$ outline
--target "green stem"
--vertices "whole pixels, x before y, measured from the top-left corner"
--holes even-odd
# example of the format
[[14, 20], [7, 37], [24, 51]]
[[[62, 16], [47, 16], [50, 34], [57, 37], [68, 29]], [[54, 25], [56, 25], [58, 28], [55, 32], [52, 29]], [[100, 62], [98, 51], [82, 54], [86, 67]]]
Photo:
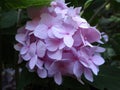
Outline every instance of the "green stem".
[[108, 4], [110, 0], [107, 0], [106, 2], [99, 7], [91, 18], [90, 17], [89, 23], [91, 23], [97, 15], [97, 13], [98, 15], [100, 11]]
[[21, 15], [22, 9], [18, 9], [17, 22], [17, 27], [19, 27], [21, 23]]

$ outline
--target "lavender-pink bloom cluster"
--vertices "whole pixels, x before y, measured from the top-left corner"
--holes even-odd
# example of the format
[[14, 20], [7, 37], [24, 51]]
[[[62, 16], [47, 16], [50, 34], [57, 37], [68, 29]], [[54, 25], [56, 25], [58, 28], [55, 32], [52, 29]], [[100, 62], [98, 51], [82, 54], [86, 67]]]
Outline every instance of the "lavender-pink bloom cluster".
[[32, 7], [28, 9], [28, 14], [31, 19], [30, 21], [27, 21], [26, 25], [20, 28], [17, 33], [16, 37], [15, 37], [18, 42], [19, 43], [15, 45], [15, 50], [19, 51], [19, 55], [20, 59], [19, 62], [23, 61], [21, 60], [27, 61], [27, 66], [30, 70], [35, 71], [36, 71], [39, 77], [42, 78], [50, 77], [54, 77], [54, 80], [59, 86], [62, 82], [62, 76], [69, 76], [74, 77], [79, 81], [82, 83], [81, 79], [81, 75], [84, 74], [85, 78], [90, 81], [92, 82], [93, 80], [93, 74], [97, 75], [99, 70], [99, 68], [98, 67], [104, 63], [104, 60], [99, 53], [104, 52], [104, 48], [98, 46], [92, 45], [92, 43], [100, 41], [101, 37], [101, 33], [95, 28], [97, 27], [91, 27], [86, 20], [80, 17], [80, 7], [76, 8], [72, 7], [67, 7], [67, 6], [64, 1], [65, 0], [55, 0], [51, 2], [50, 7], [36, 8]]

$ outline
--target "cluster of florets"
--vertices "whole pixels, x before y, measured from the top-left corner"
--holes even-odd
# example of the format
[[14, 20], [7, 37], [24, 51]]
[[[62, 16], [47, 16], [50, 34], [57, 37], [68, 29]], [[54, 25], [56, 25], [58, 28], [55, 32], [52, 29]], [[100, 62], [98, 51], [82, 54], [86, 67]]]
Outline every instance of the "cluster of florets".
[[95, 28], [97, 27], [91, 27], [86, 20], [80, 17], [80, 7], [76, 8], [72, 7], [67, 7], [67, 6], [64, 1], [65, 0], [56, 0], [51, 2], [50, 7], [37, 8], [33, 8], [33, 7], [28, 9], [28, 14], [31, 19], [30, 21], [27, 21], [26, 25], [20, 28], [17, 33], [16, 38], [17, 42], [19, 43], [15, 45], [15, 49], [19, 51], [20, 63], [22, 60], [27, 61], [27, 67], [31, 70], [37, 72], [37, 73], [40, 78], [53, 77], [55, 81], [59, 86], [62, 82], [62, 75], [67, 76], [76, 77], [76, 79], [82, 83], [81, 79], [81, 75], [84, 74], [85, 78], [90, 81], [93, 81], [93, 74], [97, 75], [99, 70], [98, 66], [104, 64], [104, 60], [99, 53], [104, 52], [104, 48], [93, 45], [92, 44], [92, 43], [97, 42], [99, 42], [101, 38], [101, 33]]

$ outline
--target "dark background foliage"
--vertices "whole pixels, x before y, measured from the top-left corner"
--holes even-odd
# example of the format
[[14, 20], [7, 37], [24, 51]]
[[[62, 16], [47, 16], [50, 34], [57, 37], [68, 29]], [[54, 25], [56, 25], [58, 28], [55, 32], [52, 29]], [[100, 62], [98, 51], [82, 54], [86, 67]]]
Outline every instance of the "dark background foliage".
[[[106, 63], [100, 67], [100, 71], [98, 77], [94, 76], [94, 80], [95, 79], [93, 83], [91, 83], [85, 80], [84, 77], [82, 78], [85, 83], [85, 85], [81, 85], [78, 81], [68, 77], [63, 77], [63, 83], [61, 86], [57, 86], [54, 82], [52, 78], [42, 79], [39, 78], [36, 74], [37, 73], [31, 73], [27, 70], [25, 66], [25, 62], [21, 64], [17, 64], [18, 57], [18, 53], [15, 51], [13, 47], [16, 42], [15, 41], [14, 37], [18, 28], [24, 24], [28, 19], [26, 11], [26, 8], [30, 6], [40, 6], [49, 5], [50, 1], [51, 0], [18, 0], [20, 1], [14, 0], [0, 0], [0, 89], [3, 90], [17, 90], [15, 89], [22, 90], [73, 90], [120, 90], [120, 0], [66, 0], [66, 2], [70, 2], [71, 3], [67, 6], [72, 6], [77, 7], [82, 6], [82, 10], [81, 15], [84, 18], [93, 26], [97, 26], [97, 27], [101, 32], [105, 32], [108, 36], [110, 40], [103, 45], [102, 46], [106, 48], [106, 51], [101, 55], [105, 58]], [[13, 78], [12, 79], [8, 81], [8, 80], [11, 76]]]

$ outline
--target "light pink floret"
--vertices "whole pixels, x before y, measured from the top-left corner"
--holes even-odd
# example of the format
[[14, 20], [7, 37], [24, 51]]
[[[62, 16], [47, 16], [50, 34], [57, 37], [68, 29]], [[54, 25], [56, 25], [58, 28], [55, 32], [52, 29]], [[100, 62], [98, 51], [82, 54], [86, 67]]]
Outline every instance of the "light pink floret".
[[93, 45], [94, 42], [98, 42], [101, 38], [101, 34], [95, 27], [91, 27], [88, 22], [84, 19], [79, 16], [81, 7], [76, 8], [72, 7], [67, 7], [67, 4], [65, 4], [64, 0], [53, 0], [55, 1], [51, 2], [50, 7], [37, 8], [33, 7], [29, 8], [28, 10], [28, 14], [31, 19], [30, 21], [27, 21], [26, 25], [19, 29], [15, 37], [18, 43], [14, 46], [17, 51], [19, 51], [20, 60], [22, 61], [22, 59], [27, 62], [27, 67], [31, 70], [33, 70], [37, 72], [39, 77], [42, 78], [50, 77], [54, 77], [54, 80], [59, 86], [62, 82], [62, 77], [63, 75], [67, 76], [76, 77], [76, 79], [82, 83], [81, 79], [81, 75], [84, 74], [85, 78], [90, 81], [92, 82], [93, 80], [93, 74], [97, 75], [99, 71], [99, 66], [103, 64], [105, 60], [101, 57], [100, 53], [105, 51], [104, 48]]

